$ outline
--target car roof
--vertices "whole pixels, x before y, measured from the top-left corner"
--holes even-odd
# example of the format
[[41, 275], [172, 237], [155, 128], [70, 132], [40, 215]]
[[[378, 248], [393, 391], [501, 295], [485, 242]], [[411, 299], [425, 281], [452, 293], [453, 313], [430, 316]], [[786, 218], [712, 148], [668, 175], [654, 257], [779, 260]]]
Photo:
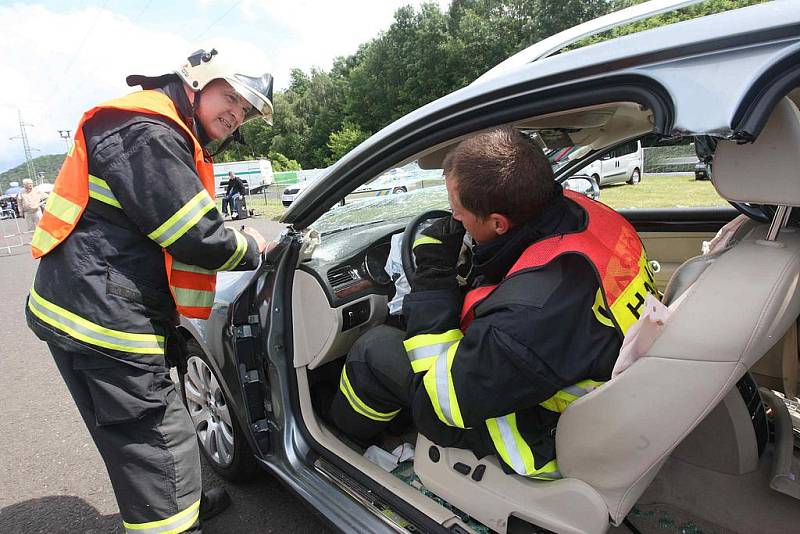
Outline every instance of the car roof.
[[[404, 147], [411, 147], [420, 130], [434, 128], [449, 116], [463, 116], [480, 103], [493, 102], [500, 106], [512, 94], [558, 91], [566, 87], [624, 84], [631, 80], [649, 86], [658, 93], [671, 113], [654, 131], [666, 135], [692, 135], [707, 134], [725, 138], [752, 138], [763, 123], [748, 126], [750, 131], [735, 131], [734, 123], [753, 96], [753, 88], [768, 70], [800, 50], [800, 2], [777, 1], [751, 6], [648, 30], [553, 55], [534, 62], [502, 67], [493, 74], [421, 107], [397, 120], [369, 138], [328, 169], [299, 203], [293, 205], [285, 214], [283, 220], [302, 229], [322, 212], [316, 201], [329, 202], [344, 188], [356, 189], [358, 167], [381, 151], [402, 156]], [[368, 178], [372, 178], [386, 170], [387, 165]], [[407, 158], [391, 162], [398, 165], [407, 162]], [[707, 71], [713, 64], [713, 77]]]

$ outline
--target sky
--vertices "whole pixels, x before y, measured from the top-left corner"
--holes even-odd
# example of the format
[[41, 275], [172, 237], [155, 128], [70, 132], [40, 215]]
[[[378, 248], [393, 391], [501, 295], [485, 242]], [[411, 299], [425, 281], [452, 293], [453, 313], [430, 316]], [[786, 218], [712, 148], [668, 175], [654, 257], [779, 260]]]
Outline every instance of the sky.
[[[331, 68], [334, 58], [353, 54], [360, 44], [368, 41], [390, 27], [396, 8], [409, 4], [419, 7], [423, 0], [75, 0], [20, 3], [0, 0], [0, 70], [3, 82], [0, 86], [0, 173], [25, 161], [19, 123], [21, 112], [33, 156], [66, 152], [67, 145], [57, 130], [74, 130], [83, 112], [101, 102], [131, 92], [124, 80], [128, 74], [156, 75], [175, 70], [193, 50], [215, 48], [244, 57], [259, 71], [272, 72], [277, 90], [287, 87], [290, 69]], [[437, 0], [443, 10], [451, 0]]]

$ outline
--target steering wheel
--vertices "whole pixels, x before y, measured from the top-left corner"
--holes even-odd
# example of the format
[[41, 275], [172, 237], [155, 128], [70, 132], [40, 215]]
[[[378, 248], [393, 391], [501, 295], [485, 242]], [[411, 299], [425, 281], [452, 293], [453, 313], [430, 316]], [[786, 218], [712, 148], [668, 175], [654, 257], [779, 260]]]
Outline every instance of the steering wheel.
[[442, 218], [452, 215], [449, 211], [441, 210], [430, 210], [420, 214], [408, 223], [403, 233], [401, 245], [401, 259], [406, 278], [410, 281], [413, 274], [416, 268], [412, 250], [412, 246], [419, 227], [426, 220]]
[[762, 204], [753, 204], [737, 202], [730, 202], [738, 211], [756, 222], [769, 223], [773, 220], [776, 210], [775, 206]]

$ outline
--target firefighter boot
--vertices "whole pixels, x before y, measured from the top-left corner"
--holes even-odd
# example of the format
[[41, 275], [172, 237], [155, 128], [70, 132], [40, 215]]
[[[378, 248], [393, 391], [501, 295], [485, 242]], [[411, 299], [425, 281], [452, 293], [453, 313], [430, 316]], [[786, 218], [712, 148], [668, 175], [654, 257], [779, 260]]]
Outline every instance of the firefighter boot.
[[231, 498], [224, 488], [216, 487], [202, 493], [199, 511], [201, 523], [214, 517], [225, 510], [231, 503]]

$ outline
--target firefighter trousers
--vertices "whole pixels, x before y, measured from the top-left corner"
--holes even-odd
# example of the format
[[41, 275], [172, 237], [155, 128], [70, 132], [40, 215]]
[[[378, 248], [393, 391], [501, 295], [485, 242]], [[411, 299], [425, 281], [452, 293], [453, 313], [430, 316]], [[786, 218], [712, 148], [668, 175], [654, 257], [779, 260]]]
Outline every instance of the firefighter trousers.
[[[341, 374], [339, 385], [330, 407], [329, 418], [345, 435], [365, 445], [372, 441], [405, 412], [409, 414], [421, 377], [415, 377], [403, 344], [405, 332], [397, 328], [381, 325], [366, 332], [354, 343]], [[462, 448], [472, 450], [479, 458], [493, 452], [490, 441], [478, 431], [455, 429], [435, 420], [418, 415], [413, 417], [416, 430], [441, 446]]]
[[115, 494], [126, 533], [137, 534], [200, 532], [199, 509], [201, 494], [201, 471], [198, 445], [189, 415], [182, 403], [166, 367], [153, 371], [144, 370], [110, 358], [68, 351], [49, 342], [49, 347], [59, 370], [105, 463]]

